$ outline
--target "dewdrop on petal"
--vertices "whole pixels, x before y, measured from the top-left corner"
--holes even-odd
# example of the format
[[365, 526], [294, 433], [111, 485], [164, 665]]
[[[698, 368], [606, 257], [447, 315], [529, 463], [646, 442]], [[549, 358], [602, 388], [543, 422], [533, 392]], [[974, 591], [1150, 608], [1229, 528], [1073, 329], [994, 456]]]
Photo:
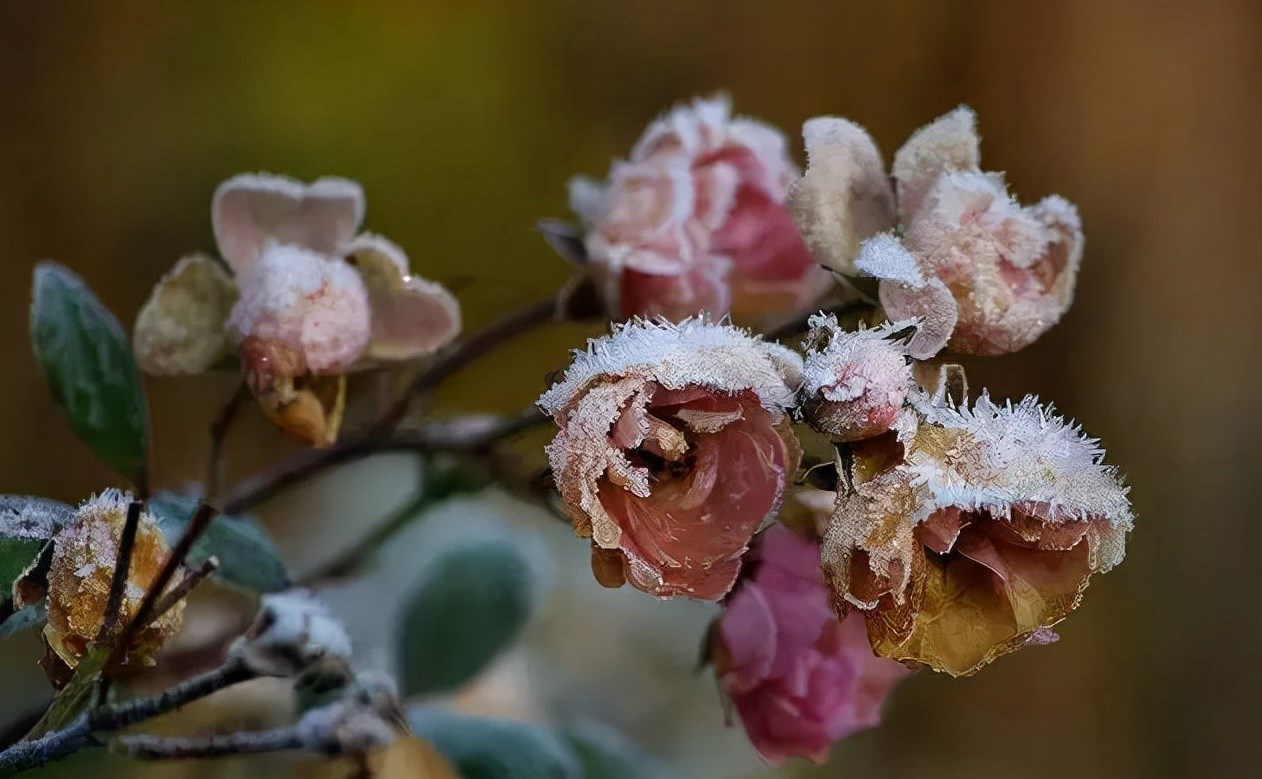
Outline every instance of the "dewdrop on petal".
[[552, 473], [577, 533], [593, 542], [593, 569], [602, 585], [616, 586], [625, 581], [660, 597], [684, 596], [704, 600], [720, 599], [735, 582], [742, 556], [754, 532], [775, 513], [797, 466], [800, 451], [787, 419], [801, 375], [801, 359], [788, 349], [762, 341], [735, 327], [692, 318], [677, 325], [631, 320], [578, 354], [561, 379], [537, 401], [556, 421], [559, 431], [547, 449]]
[[846, 332], [839, 329], [835, 316], [818, 314], [809, 319], [811, 330], [805, 342], [812, 345], [805, 358], [801, 394], [803, 415], [811, 426], [838, 441], [854, 441], [875, 436], [888, 431], [900, 414], [912, 382], [911, 369], [903, 346], [890, 339], [892, 335], [916, 326], [913, 320], [885, 324], [878, 328]]
[[918, 425], [904, 427], [896, 441], [888, 436], [852, 446], [851, 485], [838, 492], [835, 510], [822, 544], [822, 561], [838, 611], [857, 610], [864, 615], [873, 648], [880, 656], [924, 665], [954, 675], [969, 675], [1003, 654], [1050, 640], [1050, 629], [1077, 607], [1093, 574], [1106, 572], [1122, 561], [1133, 516], [1127, 494], [1115, 469], [1105, 464], [1098, 443], [1029, 397], [1015, 405], [996, 406], [985, 394], [971, 407], [935, 403], [924, 393], [912, 398]]
[[276, 676], [293, 676], [321, 659], [330, 658], [350, 659], [351, 651], [350, 639], [342, 625], [330, 615], [324, 605], [303, 590], [292, 591], [262, 596], [259, 614], [244, 635], [236, 640], [228, 654], [261, 675]]
[[[89, 643], [95, 640], [104, 618], [131, 495], [110, 488], [80, 505], [73, 519], [56, 535], [51, 567], [48, 574], [47, 612], [48, 621], [43, 633], [48, 645], [67, 666], [74, 668], [85, 654]], [[170, 550], [152, 514], [144, 510], [140, 515], [128, 575], [119, 612], [120, 624], [126, 624], [134, 617], [147, 591], [167, 561]], [[179, 629], [182, 623], [184, 604], [182, 600], [138, 633], [128, 649], [127, 663], [152, 665], [159, 650]]]

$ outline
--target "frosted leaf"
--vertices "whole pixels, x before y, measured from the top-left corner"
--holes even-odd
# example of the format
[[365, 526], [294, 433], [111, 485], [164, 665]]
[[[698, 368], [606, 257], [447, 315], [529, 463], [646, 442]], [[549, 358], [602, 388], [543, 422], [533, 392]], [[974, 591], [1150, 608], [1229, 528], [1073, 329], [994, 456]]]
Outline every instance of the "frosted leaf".
[[900, 219], [904, 224], [913, 220], [929, 190], [941, 174], [948, 171], [976, 169], [980, 164], [980, 140], [977, 133], [975, 113], [968, 106], [960, 106], [917, 130], [895, 154], [891, 172], [897, 186], [898, 208]]
[[307, 184], [288, 177], [261, 173], [237, 175], [223, 182], [216, 190], [212, 204], [212, 225], [220, 253], [237, 274], [246, 273], [270, 242], [292, 244], [326, 255], [334, 255], [355, 236], [365, 214], [365, 200], [362, 188], [357, 182], [329, 176]]
[[460, 333], [461, 317], [459, 303], [444, 286], [409, 274], [407, 257], [399, 247], [382, 237], [365, 233], [355, 239], [347, 248], [348, 259], [357, 267], [366, 287], [371, 309], [372, 333], [365, 355], [371, 358], [393, 360], [407, 360], [429, 354], [451, 342]]
[[852, 122], [840, 118], [820, 117], [806, 121], [803, 127], [808, 163], [805, 175], [790, 187], [788, 206], [817, 261], [840, 273], [854, 274], [853, 262], [861, 240], [893, 227], [895, 211], [893, 191], [877, 146], [865, 130]]
[[231, 358], [231, 341], [224, 325], [239, 295], [234, 279], [222, 265], [207, 255], [195, 254], [181, 259], [158, 283], [137, 317], [133, 340], [133, 348], [139, 365], [147, 374], [164, 376], [200, 374]]

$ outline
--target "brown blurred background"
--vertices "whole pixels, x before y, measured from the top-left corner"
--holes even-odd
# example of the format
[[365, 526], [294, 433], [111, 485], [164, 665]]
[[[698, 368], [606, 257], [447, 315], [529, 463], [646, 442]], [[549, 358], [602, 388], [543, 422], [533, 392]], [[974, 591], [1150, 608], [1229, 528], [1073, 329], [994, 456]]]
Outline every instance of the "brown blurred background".
[[[823, 113], [843, 114], [869, 127], [887, 155], [916, 127], [964, 101], [980, 112], [985, 167], [1003, 171], [1026, 202], [1056, 191], [1081, 207], [1089, 242], [1076, 303], [1064, 323], [1019, 356], [969, 364], [972, 382], [1005, 397], [1037, 392], [1100, 436], [1129, 477], [1140, 519], [1124, 566], [1097, 581], [1057, 645], [1008, 657], [971, 680], [917, 677], [898, 692], [882, 729], [842, 744], [827, 769], [796, 769], [801, 776], [1115, 777], [1255, 775], [1262, 752], [1262, 575], [1257, 561], [1262, 425], [1256, 396], [1262, 364], [1262, 5], [1255, 0], [1008, 2], [596, 2], [95, 2], [64, 5], [0, 0], [0, 346], [7, 361], [0, 390], [0, 492], [45, 494], [73, 501], [112, 483], [56, 412], [29, 353], [26, 328], [30, 269], [39, 258], [54, 257], [80, 272], [128, 327], [155, 280], [185, 251], [213, 248], [208, 201], [217, 182], [241, 170], [344, 175], [362, 181], [369, 195], [368, 226], [405, 246], [416, 270], [456, 288], [471, 326], [553, 290], [567, 272], [530, 229], [537, 216], [566, 216], [565, 181], [573, 172], [603, 174], [611, 158], [625, 154], [646, 122], [677, 99], [727, 89], [738, 111], [777, 124], [795, 141], [802, 120]], [[722, 718], [711, 687], [671, 654], [662, 674], [703, 705], [621, 710], [589, 689], [593, 705], [691, 777], [755, 776], [759, 765], [736, 735], [710, 741]], [[230, 377], [151, 383], [159, 484], [170, 486], [199, 477], [212, 412], [234, 386]], [[452, 383], [449, 407], [511, 411], [529, 402], [585, 332], [566, 328], [534, 335]], [[33, 640], [0, 648], [0, 721], [17, 715], [39, 697]], [[538, 647], [564, 642], [574, 664], [592, 663], [581, 641], [638, 637], [593, 629], [555, 605], [532, 639]], [[689, 656], [709, 611], [637, 600], [629, 608], [660, 629]], [[237, 475], [280, 454], [288, 447], [253, 413], [231, 444]], [[566, 570], [557, 580], [596, 612], [632, 602]], [[54, 773], [133, 775], [134, 766], [97, 756]], [[544, 538], [581, 569], [583, 545], [548, 526]], [[305, 526], [277, 519], [283, 547], [301, 549]], [[166, 775], [217, 775], [213, 766], [184, 767]], [[565, 642], [547, 633], [577, 623]]]

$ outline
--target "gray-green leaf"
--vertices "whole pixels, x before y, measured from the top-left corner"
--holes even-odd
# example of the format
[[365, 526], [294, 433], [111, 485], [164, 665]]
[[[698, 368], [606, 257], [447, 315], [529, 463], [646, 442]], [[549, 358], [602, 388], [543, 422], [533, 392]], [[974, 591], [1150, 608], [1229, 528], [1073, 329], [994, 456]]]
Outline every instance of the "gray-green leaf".
[[0, 495], [0, 601], [9, 596], [14, 582], [37, 558], [44, 544], [60, 527], [69, 522], [74, 512], [73, 507], [58, 501], [36, 497]]
[[442, 553], [428, 565], [407, 604], [401, 632], [402, 687], [405, 695], [428, 694], [453, 690], [468, 682], [514, 641], [531, 614], [534, 599], [532, 571], [529, 562], [514, 544], [501, 538], [460, 544]]
[[8, 618], [0, 622], [0, 641], [29, 628], [40, 626], [46, 621], [46, 605], [43, 601], [11, 614]]
[[408, 721], [415, 733], [430, 743], [453, 764], [463, 779], [581, 779], [584, 775], [578, 760], [564, 741], [551, 731], [531, 724], [517, 721], [466, 716], [433, 707], [412, 707], [408, 713]]
[[584, 779], [667, 779], [670, 775], [666, 768], [655, 758], [644, 753], [621, 734], [606, 726], [591, 722], [586, 722], [566, 729], [563, 734], [582, 765]]
[[[212, 577], [222, 582], [258, 592], [274, 592], [287, 589], [291, 583], [277, 548], [253, 518], [221, 515], [212, 521], [204, 535], [193, 546], [188, 557], [189, 565], [198, 565], [213, 556], [218, 558], [220, 566]], [[169, 543], [176, 542], [196, 510], [198, 500], [166, 492], [159, 492], [148, 503]]]
[[75, 433], [109, 466], [141, 484], [145, 477], [149, 435], [149, 410], [138, 369], [123, 328], [78, 276], [58, 264], [45, 261], [35, 267], [30, 327], [33, 349], [56, 401], [62, 406]]

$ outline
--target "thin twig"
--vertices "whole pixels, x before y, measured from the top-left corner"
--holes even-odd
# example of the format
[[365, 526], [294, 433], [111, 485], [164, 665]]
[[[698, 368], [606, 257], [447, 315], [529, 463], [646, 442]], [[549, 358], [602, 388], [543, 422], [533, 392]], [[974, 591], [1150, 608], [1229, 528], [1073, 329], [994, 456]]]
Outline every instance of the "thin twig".
[[161, 570], [150, 586], [133, 618], [127, 625], [119, 639], [111, 648], [111, 652], [105, 667], [113, 667], [122, 659], [129, 645], [141, 628], [149, 623], [150, 617], [177, 570], [183, 565], [188, 553], [193, 545], [203, 534], [217, 513], [214, 508], [203, 502], [199, 504], [193, 517], [185, 528]]
[[139, 501], [131, 501], [128, 506], [125, 521], [120, 538], [113, 574], [102, 621], [95, 640], [99, 643], [116, 634], [119, 628], [118, 622], [121, 607], [128, 582], [136, 537], [143, 504]]
[[360, 436], [348, 439], [332, 447], [305, 451], [280, 463], [269, 470], [238, 485], [225, 496], [223, 503], [225, 514], [238, 514], [264, 502], [289, 487], [336, 465], [354, 461], [377, 454], [398, 451], [429, 452], [431, 447], [425, 435], [401, 432], [390, 436]]
[[17, 743], [0, 753], [0, 777], [10, 777], [27, 770], [41, 766], [79, 750], [89, 743], [91, 733], [86, 712], [63, 729], [51, 732], [37, 739]]
[[394, 429], [406, 415], [414, 398], [431, 392], [446, 379], [480, 357], [506, 342], [540, 325], [558, 321], [561, 295], [557, 293], [508, 313], [458, 344], [444, 356], [416, 377], [401, 395], [371, 428], [373, 434], [379, 435]]
[[247, 386], [243, 380], [238, 385], [234, 393], [221, 409], [211, 427], [211, 443], [209, 451], [204, 495], [207, 502], [213, 502], [215, 498], [222, 480], [224, 465], [224, 446], [227, 435], [237, 417], [238, 413], [250, 394]]
[[153, 616], [149, 619], [149, 624], [153, 624], [182, 600], [188, 596], [192, 590], [208, 577], [212, 573], [219, 568], [220, 563], [216, 557], [212, 557], [207, 560], [197, 569], [188, 573], [173, 587], [165, 594], [154, 609]]
[[90, 714], [90, 729], [94, 732], [108, 732], [122, 729], [175, 710], [189, 703], [199, 700], [227, 687], [256, 678], [257, 674], [242, 662], [230, 659], [216, 669], [190, 678], [176, 684], [154, 697], [133, 700], [99, 707]]
[[305, 744], [296, 726], [288, 726], [271, 730], [222, 734], [200, 737], [167, 737], [145, 734], [118, 737], [111, 742], [111, 749], [133, 758], [158, 760], [165, 759], [210, 758], [232, 755], [253, 754], [303, 749]]

